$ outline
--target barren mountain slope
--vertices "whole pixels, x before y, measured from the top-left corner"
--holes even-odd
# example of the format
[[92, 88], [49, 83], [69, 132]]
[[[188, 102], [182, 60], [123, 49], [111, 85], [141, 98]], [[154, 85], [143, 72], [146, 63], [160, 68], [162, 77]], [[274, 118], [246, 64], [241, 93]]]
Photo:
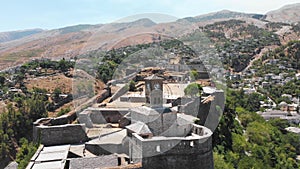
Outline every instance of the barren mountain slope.
[[277, 10], [271, 11], [266, 14], [266, 20], [273, 22], [277, 22], [290, 23], [300, 22], [300, 3], [295, 4], [287, 5]]
[[[189, 18], [180, 19], [174, 22], [157, 24], [149, 19], [140, 19], [134, 22], [102, 24], [96, 25], [79, 25], [71, 26], [59, 29], [44, 31], [5, 42], [0, 43], [0, 70], [12, 66], [23, 63], [31, 59], [43, 57], [57, 59], [64, 57], [73, 57], [79, 54], [83, 54], [89, 51], [99, 49], [107, 50], [124, 46], [155, 42], [161, 40], [173, 38], [177, 38], [181, 36], [192, 32], [200, 27], [219, 21], [234, 19], [242, 20], [249, 24], [253, 24], [260, 28], [265, 28], [267, 22], [259, 19], [263, 16], [262, 15], [256, 14], [247, 14], [225, 10], [221, 11]], [[297, 5], [284, 7], [276, 11], [270, 12], [267, 15], [267, 19], [276, 21], [279, 16], [285, 20], [291, 20], [295, 21], [300, 18], [297, 9], [299, 9], [300, 5], [296, 4]], [[285, 35], [285, 38], [281, 40], [283, 41], [290, 39], [294, 32], [290, 33], [290, 29], [282, 28], [284, 29], [276, 30], [281, 36]], [[284, 30], [287, 30], [289, 34], [285, 34]], [[1, 35], [6, 35], [0, 33], [0, 41], [1, 39]], [[226, 35], [231, 33], [229, 32], [225, 32]]]

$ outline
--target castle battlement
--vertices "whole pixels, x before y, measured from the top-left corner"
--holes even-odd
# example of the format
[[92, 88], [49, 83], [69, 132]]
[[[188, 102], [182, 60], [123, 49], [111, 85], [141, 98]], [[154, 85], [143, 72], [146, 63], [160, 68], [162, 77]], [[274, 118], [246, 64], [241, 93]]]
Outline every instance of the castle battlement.
[[[195, 168], [196, 164], [201, 162], [193, 163], [190, 162], [195, 160], [198, 161], [205, 159], [207, 164], [205, 168], [213, 168], [213, 163], [211, 159], [212, 155], [212, 143], [211, 145], [212, 138], [212, 134], [211, 130], [205, 127], [196, 124], [192, 124], [191, 134], [184, 137], [174, 137], [156, 136], [149, 138], [144, 138], [137, 134], [133, 132], [129, 146], [130, 158], [135, 162], [142, 162], [144, 167], [156, 166], [160, 167], [159, 161], [163, 159], [167, 160], [163, 163], [169, 167], [169, 165], [175, 166], [182, 166], [182, 164], [186, 163], [185, 168]], [[183, 156], [188, 157], [192, 159], [183, 159], [179, 157]], [[177, 159], [169, 163], [168, 160], [166, 159], [173, 159], [171, 158]], [[175, 165], [173, 163], [177, 163]]]

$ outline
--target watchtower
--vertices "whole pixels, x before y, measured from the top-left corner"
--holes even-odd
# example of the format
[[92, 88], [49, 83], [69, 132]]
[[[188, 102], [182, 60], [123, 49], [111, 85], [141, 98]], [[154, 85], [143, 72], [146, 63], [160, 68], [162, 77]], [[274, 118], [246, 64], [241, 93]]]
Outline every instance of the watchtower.
[[163, 102], [163, 81], [164, 79], [155, 75], [151, 75], [151, 76], [145, 78], [145, 89], [146, 103], [150, 104], [151, 107], [157, 107], [162, 106]]

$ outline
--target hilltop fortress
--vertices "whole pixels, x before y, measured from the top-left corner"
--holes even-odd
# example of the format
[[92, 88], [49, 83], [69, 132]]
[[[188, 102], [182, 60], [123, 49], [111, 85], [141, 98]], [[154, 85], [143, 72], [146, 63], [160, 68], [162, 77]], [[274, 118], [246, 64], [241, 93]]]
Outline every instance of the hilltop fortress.
[[[224, 92], [213, 87], [203, 87], [202, 97], [186, 97], [183, 91], [189, 84], [188, 77], [189, 73], [167, 73], [163, 69], [149, 68], [143, 70], [138, 73], [132, 73], [120, 80], [114, 80], [109, 82], [105, 90], [97, 96], [95, 96], [88, 106], [75, 113], [56, 118], [39, 119], [34, 124], [34, 138], [36, 142], [40, 142], [42, 145], [31, 160], [28, 168], [37, 168], [41, 166], [54, 166], [59, 164], [60, 168], [82, 168], [83, 166], [78, 164], [85, 164], [91, 168], [132, 166], [136, 166], [135, 168], [155, 169], [204, 168], [208, 169], [213, 168], [212, 139], [212, 132], [215, 126], [211, 123], [218, 121], [221, 115], [217, 107], [223, 108], [224, 98]], [[135, 81], [134, 89], [130, 89], [127, 81]], [[56, 157], [55, 152], [65, 153], [65, 156]], [[52, 159], [46, 156], [50, 154], [54, 155]], [[54, 149], [48, 152], [44, 150]], [[170, 78], [172, 76], [177, 78]]]

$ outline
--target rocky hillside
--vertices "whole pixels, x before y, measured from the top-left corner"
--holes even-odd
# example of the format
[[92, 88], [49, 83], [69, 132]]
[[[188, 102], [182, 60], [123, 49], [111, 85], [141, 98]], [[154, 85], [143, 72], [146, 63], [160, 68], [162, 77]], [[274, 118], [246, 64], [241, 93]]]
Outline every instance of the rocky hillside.
[[214, 20], [219, 19], [226, 19], [243, 18], [251, 18], [260, 19], [265, 15], [257, 14], [249, 14], [245, 13], [237, 12], [227, 10], [223, 10], [221, 11], [215, 12], [203, 15], [200, 15], [195, 17], [191, 17], [183, 18], [183, 20], [187, 20], [191, 22], [201, 22]]
[[272, 22], [278, 22], [289, 23], [293, 23], [300, 22], [300, 12], [299, 14], [300, 8], [300, 3], [295, 4], [287, 5], [277, 10], [271, 11], [266, 14], [266, 18], [265, 19]]
[[[277, 35], [281, 43], [286, 43], [291, 40], [296, 40], [299, 36], [298, 29], [299, 25], [295, 25], [285, 24], [277, 25], [264, 19], [270, 20], [275, 19], [279, 16], [286, 16], [287, 19], [289, 12], [294, 16], [290, 20], [296, 21], [298, 14], [296, 11], [298, 5], [281, 8], [280, 10], [268, 13], [263, 20], [263, 15], [257, 14], [249, 14], [230, 11], [226, 10], [199, 16], [180, 19], [174, 22], [164, 23], [156, 23], [148, 19], [141, 19], [133, 22], [121, 23], [100, 24], [96, 25], [78, 25], [57, 29], [45, 31], [39, 30], [12, 32], [0, 33], [0, 70], [4, 69], [8, 67], [21, 64], [34, 58], [49, 58], [56, 59], [74, 57], [78, 55], [87, 53], [94, 50], [108, 50], [114, 48], [118, 48], [130, 45], [142, 44], [155, 42], [167, 39], [177, 38], [193, 32], [199, 28], [203, 28], [216, 22], [228, 21], [233, 19], [245, 22], [243, 25], [252, 25], [257, 28], [266, 30]], [[237, 40], [245, 35], [237, 35], [233, 31], [239, 30], [225, 28], [222, 32], [227, 40]], [[215, 34], [219, 31], [208, 32], [209, 35]]]
[[39, 33], [43, 31], [42, 29], [29, 29], [31, 30], [16, 31], [8, 32], [4, 32], [0, 33], [0, 43], [14, 40], [22, 38], [28, 36], [33, 35]]

